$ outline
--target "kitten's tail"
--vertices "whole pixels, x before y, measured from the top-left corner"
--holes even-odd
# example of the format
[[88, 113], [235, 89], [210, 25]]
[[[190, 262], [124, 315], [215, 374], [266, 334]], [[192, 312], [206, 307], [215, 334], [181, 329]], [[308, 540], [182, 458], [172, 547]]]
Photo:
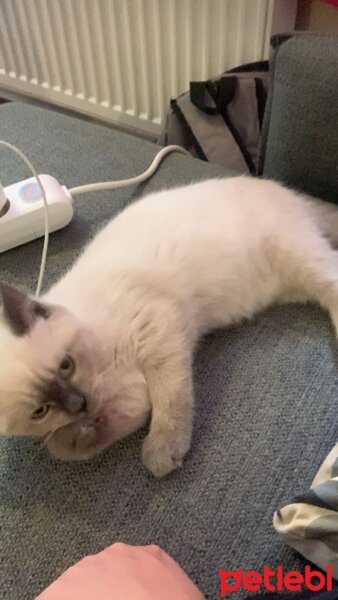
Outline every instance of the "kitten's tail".
[[316, 220], [325, 236], [327, 236], [334, 246], [338, 248], [338, 206], [331, 203], [318, 200], [310, 199], [314, 212]]

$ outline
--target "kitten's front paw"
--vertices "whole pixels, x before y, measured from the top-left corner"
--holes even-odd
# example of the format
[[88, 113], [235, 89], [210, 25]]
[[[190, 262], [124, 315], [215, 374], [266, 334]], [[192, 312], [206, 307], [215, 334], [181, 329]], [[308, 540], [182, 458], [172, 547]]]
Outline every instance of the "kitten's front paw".
[[190, 446], [190, 435], [178, 435], [177, 433], [167, 432], [165, 433], [150, 433], [145, 439], [142, 446], [142, 460], [145, 467], [151, 471], [155, 477], [163, 477], [182, 465], [182, 461]]

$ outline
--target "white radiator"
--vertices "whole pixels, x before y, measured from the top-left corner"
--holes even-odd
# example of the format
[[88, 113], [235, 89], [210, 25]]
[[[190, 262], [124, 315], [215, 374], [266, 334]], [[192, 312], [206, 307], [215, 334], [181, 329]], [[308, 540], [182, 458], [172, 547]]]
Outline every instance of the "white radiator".
[[0, 87], [82, 112], [118, 124], [151, 134], [159, 133], [170, 99], [188, 88], [189, 81], [208, 78], [241, 63], [259, 60], [267, 56], [272, 17], [273, 0], [0, 0]]

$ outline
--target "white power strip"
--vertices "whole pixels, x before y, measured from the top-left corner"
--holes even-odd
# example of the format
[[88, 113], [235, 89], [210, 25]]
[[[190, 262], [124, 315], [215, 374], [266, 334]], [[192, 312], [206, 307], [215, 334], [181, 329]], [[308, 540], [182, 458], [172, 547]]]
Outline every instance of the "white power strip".
[[[45, 208], [40, 187], [33, 177], [2, 189], [4, 198], [0, 207], [0, 253], [43, 236], [45, 232]], [[72, 197], [65, 186], [61, 185], [55, 178], [49, 175], [39, 175], [40, 179], [44, 189], [48, 205], [49, 219], [49, 232], [55, 231], [69, 224], [73, 216], [73, 208]]]

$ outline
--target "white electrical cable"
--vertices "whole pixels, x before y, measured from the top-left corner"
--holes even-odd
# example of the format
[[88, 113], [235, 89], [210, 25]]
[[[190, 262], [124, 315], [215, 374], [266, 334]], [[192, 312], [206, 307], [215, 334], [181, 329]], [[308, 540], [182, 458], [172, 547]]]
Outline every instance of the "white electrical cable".
[[[68, 190], [72, 197], [78, 194], [103, 190], [112, 190], [138, 184], [143, 182], [150, 178], [156, 171], [163, 158], [168, 154], [172, 152], [179, 152], [191, 157], [190, 153], [182, 147], [175, 145], [171, 145], [163, 148], [158, 153], [149, 167], [144, 173], [129, 179], [112, 182], [104, 182], [79, 186]], [[39, 176], [34, 167], [25, 154], [13, 145], [5, 141], [0, 140], [0, 144], [14, 151], [26, 164], [30, 169], [38, 184], [42, 195], [45, 211], [45, 229], [43, 249], [37, 286], [35, 296], [38, 297], [40, 293], [45, 269], [48, 249], [49, 237], [49, 211], [45, 191]]]
[[92, 192], [104, 190], [111, 190], [126, 187], [144, 182], [154, 174], [162, 160], [166, 155], [172, 152], [179, 152], [191, 157], [191, 154], [182, 147], [175, 145], [169, 145], [160, 150], [149, 167], [144, 173], [129, 179], [112, 182], [107, 182], [97, 183], [79, 186], [68, 190], [72, 196], [82, 193]]
[[48, 205], [44, 188], [37, 172], [32, 164], [22, 151], [21, 151], [13, 145], [5, 141], [0, 140], [0, 144], [14, 151], [26, 164], [31, 171], [36, 180], [41, 192], [43, 200], [45, 212], [45, 229], [44, 242], [37, 286], [35, 296], [38, 297], [40, 293], [45, 269], [48, 249], [49, 237], [49, 214]]

